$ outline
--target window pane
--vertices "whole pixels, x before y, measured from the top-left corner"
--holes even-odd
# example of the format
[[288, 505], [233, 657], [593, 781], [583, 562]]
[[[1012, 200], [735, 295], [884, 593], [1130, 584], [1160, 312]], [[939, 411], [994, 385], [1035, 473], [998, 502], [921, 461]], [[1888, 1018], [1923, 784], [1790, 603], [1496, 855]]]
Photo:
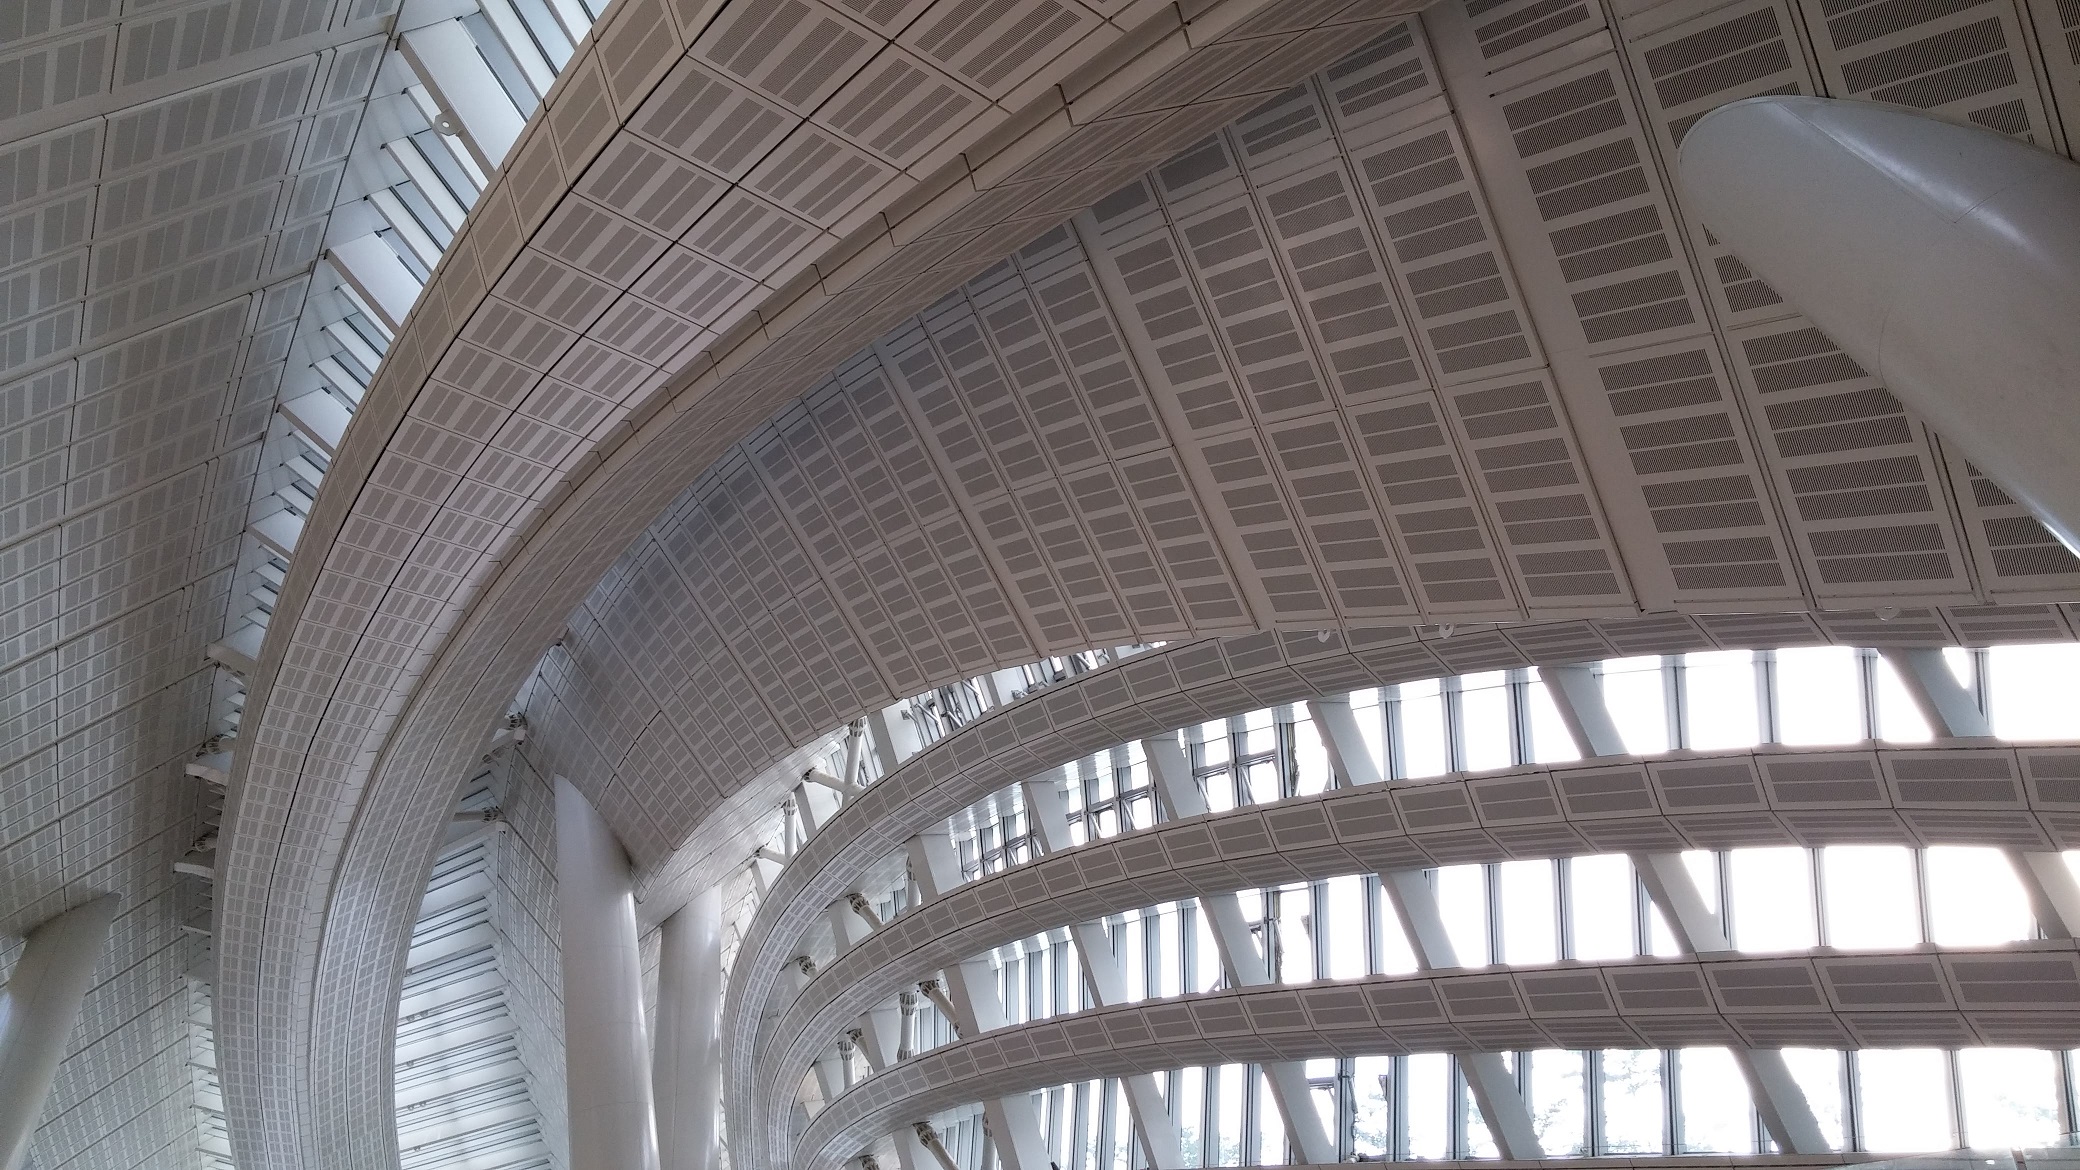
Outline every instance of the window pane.
[[1376, 957], [1377, 974], [1409, 974], [1419, 969], [1414, 954], [1402, 925], [1377, 877], [1366, 878], [1367, 895], [1370, 900], [1370, 919], [1378, 934], [1379, 951]]
[[1541, 1050], [1530, 1054], [1528, 1095], [1533, 1128], [1546, 1155], [1550, 1157], [1580, 1156], [1586, 1152], [1586, 1100], [1583, 1084], [1585, 1057], [1580, 1051]]
[[1880, 656], [1874, 659], [1877, 738], [1893, 742], [1927, 742], [1934, 738], [1931, 728], [1910, 696], [1897, 671], [1891, 662]]
[[1489, 953], [1484, 867], [1477, 865], [1446, 866], [1435, 871], [1435, 887], [1439, 910], [1456, 955], [1457, 963], [1462, 966], [1481, 966], [1493, 961]]
[[1460, 697], [1460, 713], [1464, 744], [1464, 769], [1469, 770], [1491, 770], [1509, 767], [1513, 762], [1510, 738], [1510, 713], [1504, 673], [1500, 672], [1484, 672], [1464, 677]]
[[2080, 675], [2080, 644], [2058, 644], [2041, 646], [2000, 646], [1988, 651], [1988, 691], [1994, 734], [2002, 739], [2080, 739], [2080, 705], [2072, 701], [2073, 680]]
[[1607, 1050], [1602, 1053], [1603, 1072], [1601, 1090], [1603, 1097], [1605, 1129], [1604, 1152], [1610, 1153], [1661, 1153], [1664, 1148], [1664, 1110], [1661, 1053], [1655, 1050]]
[[1837, 1051], [1814, 1049], [1784, 1049], [1783, 1054], [1790, 1072], [1814, 1113], [1822, 1134], [1832, 1149], [1840, 1150], [1846, 1147], [1843, 1124], [1843, 1054]]
[[1828, 946], [1856, 949], [1894, 949], [1921, 942], [1913, 857], [1907, 848], [1895, 846], [1829, 846], [1820, 851]]
[[1399, 685], [1399, 706], [1405, 774], [1409, 777], [1425, 777], [1445, 774], [1450, 768], [1445, 737], [1444, 711], [1437, 680], [1425, 680]]
[[1742, 951], [1777, 951], [1806, 949], [1816, 945], [1810, 867], [1806, 851], [1796, 847], [1733, 849], [1727, 858], [1733, 917], [1733, 945]]
[[1181, 1082], [1174, 1110], [1180, 1127], [1180, 1146], [1185, 1166], [1203, 1166], [1202, 1132], [1201, 1125], [1204, 1109], [1204, 1085], [1206, 1070], [1202, 1067], [1195, 1066], [1182, 1069]]
[[1860, 677], [1855, 651], [1844, 647], [1811, 647], [1776, 651], [1776, 691], [1780, 742], [1797, 745], [1849, 743], [1864, 740]]
[[1308, 982], [1316, 978], [1313, 942], [1307, 921], [1311, 916], [1311, 892], [1305, 885], [1297, 888], [1279, 891], [1275, 896], [1277, 911], [1276, 939], [1278, 945], [1277, 972], [1280, 982]]
[[2036, 927], [2028, 899], [2005, 853], [1995, 848], [1940, 846], [1925, 851], [1931, 941], [1944, 946], [1986, 945], [2032, 938]]
[[1634, 904], [1634, 876], [1628, 857], [1616, 854], [1573, 858], [1569, 863], [1571, 925], [1573, 933], [1572, 958], [1593, 961], [1631, 958], [1636, 954], [1633, 927]]
[[[1464, 1154], [1468, 1158], [1485, 1159], [1499, 1157], [1499, 1152], [1491, 1132], [1468, 1085], [1463, 1067], [1455, 1078], [1466, 1120]], [[1505, 1064], [1514, 1064], [1513, 1054], [1504, 1054]]]
[[2048, 1144], [2060, 1134], [2057, 1098], [2057, 1063], [2054, 1053], [2038, 1050], [2014, 1049], [1962, 1049], [1958, 1057], [1965, 1140], [1969, 1148], [2022, 1147]]
[[1945, 1056], [1941, 1051], [1928, 1049], [1908, 1050], [1871, 1049], [1857, 1052], [1859, 1104], [1864, 1149], [1883, 1152], [1931, 1151], [1952, 1148]]
[[1330, 879], [1325, 883], [1326, 929], [1328, 969], [1323, 975], [1333, 979], [1362, 978], [1367, 972], [1365, 927], [1366, 915], [1363, 877], [1347, 875]]
[[1608, 661], [1603, 664], [1602, 687], [1606, 704], [1628, 752], [1634, 754], [1652, 754], [1669, 750], [1666, 693], [1660, 657], [1641, 657]]
[[1447, 1156], [1449, 1148], [1449, 1124], [1450, 1056], [1425, 1052], [1404, 1058], [1408, 1072], [1406, 1088], [1406, 1128], [1410, 1157], [1426, 1159], [1441, 1159]]
[[1293, 752], [1297, 776], [1296, 795], [1307, 795], [1323, 791], [1330, 786], [1332, 777], [1328, 757], [1321, 740], [1310, 720], [1302, 713], [1295, 724], [1293, 734]]
[[1754, 1153], [1754, 1128], [1748, 1085], [1732, 1053], [1724, 1048], [1693, 1048], [1678, 1051], [1678, 1080], [1683, 1152], [1738, 1153]]
[[1499, 866], [1503, 960], [1512, 964], [1534, 964], [1555, 962], [1559, 957], [1558, 946], [1553, 861], [1507, 861]]
[[1218, 1164], [1224, 1166], [1238, 1166], [1242, 1164], [1242, 1141], [1244, 1106], [1244, 1065], [1222, 1065], [1213, 1086], [1217, 1095], [1214, 1107], [1218, 1137]]
[[1750, 650], [1685, 654], [1683, 661], [1688, 747], [1698, 750], [1722, 750], [1751, 747], [1760, 741], [1754, 656]]
[[1257, 1107], [1255, 1111], [1258, 1141], [1254, 1165], [1283, 1166], [1287, 1162], [1284, 1120], [1274, 1102], [1267, 1078], [1260, 1070], [1256, 1083]]
[[1354, 1079], [1353, 1086], [1355, 1110], [1354, 1149], [1359, 1157], [1384, 1160], [1393, 1157], [1391, 1143], [1391, 1057], [1358, 1057], [1354, 1062]]
[[1532, 668], [1527, 694], [1531, 740], [1527, 753], [1532, 762], [1543, 763], [1571, 762], [1580, 759], [1580, 754], [1546, 687], [1540, 681], [1536, 668]]

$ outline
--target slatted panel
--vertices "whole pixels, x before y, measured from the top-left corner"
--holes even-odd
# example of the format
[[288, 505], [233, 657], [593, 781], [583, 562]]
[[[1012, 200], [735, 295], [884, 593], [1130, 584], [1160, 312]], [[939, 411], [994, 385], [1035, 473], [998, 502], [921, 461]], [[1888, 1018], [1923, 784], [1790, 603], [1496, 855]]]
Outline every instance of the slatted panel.
[[1616, 557], [1570, 430], [1548, 378], [1542, 374], [1447, 388], [1445, 395], [1453, 425], [1470, 456], [1499, 523], [1501, 539], [1522, 584], [1526, 604], [1532, 613], [1625, 607], [1630, 605], [1630, 592], [1618, 574]]
[[1900, 595], [1969, 596], [1969, 588], [1933, 456], [1919, 426], [1889, 392], [1801, 318], [1734, 333], [1743, 389], [1769, 449], [1769, 461], [1807, 565], [1811, 588], [1824, 601]]
[[1462, 0], [1482, 57], [1490, 72], [1599, 31], [1606, 25], [1601, 6], [1591, 0]]
[[1426, 391], [1351, 412], [1351, 424], [1364, 462], [1377, 486], [1427, 613], [1488, 612], [1513, 605], [1512, 589], [1496, 554], [1496, 543], [1480, 503], [1471, 490], [1463, 459], [1442, 416], [1436, 392]]
[[1395, 26], [1310, 80], [1333, 119], [1338, 136], [1349, 146], [1368, 142], [1393, 125], [1394, 116], [1443, 94], [1420, 23], [1413, 18]]
[[1979, 469], [1952, 448], [1944, 448], [1955, 496], [1963, 507], [1965, 539], [1980, 575], [1993, 595], [2011, 599], [2067, 597], [2080, 581], [2080, 559], [2064, 547], [2028, 509], [2017, 503]]
[[2033, 23], [2043, 69], [2063, 126], [2067, 128], [2068, 151], [2073, 137], [2073, 127], [2080, 126], [2080, 7], [2064, 0], [2028, 0], [2026, 9]]
[[1471, 166], [1455, 125], [1448, 119], [1395, 134], [1358, 153], [1352, 160], [1366, 200], [1388, 242], [1391, 265], [1409, 295], [1408, 308], [1419, 326], [1422, 343], [1442, 383], [1449, 385], [1504, 373], [1538, 368], [1544, 361], [1529, 330], [1513, 278], [1502, 263], [1486, 202], [1471, 180]]
[[[1792, 32], [1795, 18], [1789, 0], [1741, 0], [1630, 41], [1628, 46], [1634, 71], [1641, 76], [1647, 119], [1658, 138], [1665, 159], [1672, 159], [1689, 127], [1706, 112], [1728, 102], [1754, 96], [1819, 93], [1803, 51]], [[1708, 283], [1720, 321], [1733, 325], [1787, 317], [1794, 310], [1694, 220], [1690, 225], [1693, 243], [1709, 272]]]
[[1704, 318], [1685, 262], [1670, 232], [1671, 218], [1652, 155], [1614, 55], [1606, 56], [1497, 96], [1591, 353], [1603, 353], [1701, 332]]
[[1597, 373], [1681, 600], [1707, 602], [1715, 598], [1780, 599], [1792, 604], [1801, 594], [1780, 521], [1715, 344], [1708, 340], [1676, 343], [1600, 361]]
[[1887, 102], [1924, 109], [2051, 147], [2057, 144], [2025, 50], [2025, 34], [2012, 0], [1982, 0], [1910, 5], [1887, 0], [1800, 0], [1830, 95]]

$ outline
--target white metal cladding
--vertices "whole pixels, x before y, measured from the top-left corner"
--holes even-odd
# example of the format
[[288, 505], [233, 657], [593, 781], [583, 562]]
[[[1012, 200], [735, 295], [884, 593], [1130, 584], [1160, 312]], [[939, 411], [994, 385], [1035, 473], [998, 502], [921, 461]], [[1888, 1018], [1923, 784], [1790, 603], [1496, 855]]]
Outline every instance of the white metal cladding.
[[[477, 730], [504, 701], [581, 591], [685, 480], [755, 419], [897, 318], [1124, 177], [1260, 101], [1340, 51], [1355, 26], [1392, 11], [1366, 3], [1287, 6], [1255, 25], [1256, 5], [1232, 0], [1179, 29], [1174, 8], [1124, 9], [1148, 51], [1131, 60], [1095, 56], [1131, 31], [1110, 18], [1020, 24], [1029, 4], [958, 36], [928, 12], [906, 28], [921, 53], [995, 103], [927, 157], [938, 187], [905, 175], [839, 209], [815, 203], [810, 171], [757, 195], [758, 171], [690, 230], [690, 246], [760, 274], [762, 317], [741, 326], [680, 320], [687, 345], [663, 370], [613, 347], [596, 329], [670, 241], [570, 186], [678, 66], [666, 46], [694, 41], [691, 71], [719, 75], [798, 119], [836, 59], [796, 75], [733, 49], [739, 12], [687, 33], [661, 2], [620, 5], [567, 69], [443, 262], [435, 294], [420, 297], [332, 472], [363, 490], [325, 492], [304, 537], [326, 556], [299, 558], [282, 594], [283, 627], [265, 651], [255, 747], [240, 759], [247, 793], [221, 903], [228, 922], [223, 987], [226, 1091], [249, 1164], [384, 1157], [387, 1130], [372, 1120], [388, 1090], [381, 1050], [392, 1008], [356, 990], [394, 981], [396, 939], [446, 781], [483, 742]], [[952, 240], [931, 234], [979, 192], [1032, 183], [1031, 215]], [[519, 453], [547, 416], [582, 407], [584, 435], [551, 468]], [[569, 483], [585, 485], [572, 504], [602, 508], [577, 544], [523, 539], [539, 524], [576, 518], [562, 503]], [[834, 9], [802, 8], [867, 61], [887, 41]], [[527, 235], [548, 301], [510, 285]], [[393, 796], [361, 803], [369, 766], [402, 767]], [[311, 892], [337, 888], [321, 935], [305, 928]], [[532, 617], [486, 601], [486, 582], [535, 604]], [[308, 1093], [265, 1074], [267, 1067], [312, 1068]], [[1094, 62], [1073, 88], [1083, 100], [1067, 111], [1055, 82]], [[807, 251], [787, 239], [789, 222], [817, 227]], [[323, 1060], [308, 1045], [320, 1034], [339, 1051]], [[879, 216], [884, 207], [904, 213], [893, 235]], [[712, 324], [728, 330], [718, 341], [693, 340]], [[465, 620], [487, 640], [466, 634], [442, 651]], [[1107, 116], [1124, 101], [1143, 102], [1133, 115]], [[975, 172], [956, 156], [955, 146], [977, 152]], [[261, 952], [284, 978], [260, 978]], [[339, 865], [370, 880], [331, 880]], [[646, 441], [614, 447], [641, 424]], [[1173, 72], [1197, 68], [1182, 89]]]
[[[2060, 776], [2080, 773], [2080, 748], [2068, 746], [1960, 746], [1955, 747], [1809, 750], [1776, 748], [1733, 754], [1676, 753], [1630, 761], [1597, 760], [1348, 789], [1179, 820], [1097, 841], [974, 881], [897, 917], [822, 968], [784, 1008], [762, 1019], [754, 1083], [732, 1086], [750, 1102], [774, 1100], [846, 1024], [924, 976], [1018, 939], [1168, 900], [1359, 873], [1601, 853], [1838, 844], [1979, 845], [2049, 851], [2080, 846], [2080, 800]], [[768, 1115], [775, 1145], [784, 1139], [785, 1115]]]
[[[1642, 618], [1456, 632], [1448, 638], [1405, 630], [1272, 634], [1173, 645], [1134, 657], [1000, 708], [926, 749], [848, 802], [824, 830], [811, 837], [775, 882], [748, 931], [728, 989], [724, 1080], [737, 1111], [757, 1109], [760, 1054], [774, 1034], [768, 1009], [803, 938], [878, 858], [923, 827], [942, 820], [991, 793], [1090, 753], [1194, 723], [1349, 690], [1458, 673], [1617, 656], [1768, 644], [1755, 621], [1735, 621], [1715, 636], [1716, 619]], [[1819, 814], [1771, 811], [1798, 807], [1797, 769], [1770, 778], [1770, 795], [1761, 796], [1751, 769], [1745, 796], [1733, 785], [1720, 789], [1723, 807], [1669, 808], [1665, 791], [1683, 789], [1685, 761], [1658, 765], [1656, 806], [1724, 832], [1760, 814], [1771, 837]], [[1806, 618], [1775, 618], [1780, 645], [1868, 639], [1880, 630], [1909, 642], [1951, 643], [1950, 626], [1977, 622], [1975, 611], [1928, 610], [1893, 621], [1843, 619], [1837, 634]], [[758, 1158], [766, 1153], [749, 1143], [771, 1140], [766, 1126], [751, 1122], [732, 1129], [741, 1154]], [[1434, 811], [1441, 827], [1462, 829], [1484, 823], [1471, 809]], [[645, 885], [646, 900], [663, 908], [684, 902], [685, 890]], [[2001, 629], [2029, 621], [2018, 608], [1983, 613]], [[2042, 840], [2043, 824], [2032, 815], [2019, 838]], [[1874, 774], [1867, 782], [1869, 798], [1890, 800]], [[1430, 854], [1410, 850], [1411, 863], [1423, 864]], [[1484, 829], [1470, 841], [1480, 845], [1494, 836]], [[2044, 609], [2038, 619], [2057, 619], [2058, 610]], [[1395, 836], [1392, 844], [1407, 849], [1410, 838]], [[1715, 821], [1698, 813], [1733, 813]]]
[[1758, 1046], [1891, 1047], [1954, 1043], [2070, 1045], [2080, 1034], [2080, 944], [2047, 939], [1989, 951], [1958, 949], [1833, 957], [1799, 955], [1559, 964], [1533, 969], [1395, 976], [1230, 990], [1096, 1009], [965, 1038], [864, 1080], [829, 1104], [801, 1133], [798, 1166], [826, 1170], [843, 1164], [893, 1128], [954, 1104], [1062, 1083], [1179, 1066], [1444, 1050], [1467, 1052], [1579, 1047], [1646, 1047], [1707, 1042]]

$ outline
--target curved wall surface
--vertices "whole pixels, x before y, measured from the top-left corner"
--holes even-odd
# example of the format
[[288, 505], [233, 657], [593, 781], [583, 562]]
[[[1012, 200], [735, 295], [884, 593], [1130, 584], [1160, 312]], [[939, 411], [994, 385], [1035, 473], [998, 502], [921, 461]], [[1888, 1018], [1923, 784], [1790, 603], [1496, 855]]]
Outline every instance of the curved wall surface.
[[220, 1030], [227, 1104], [245, 1167], [365, 1164], [393, 1159], [387, 1052], [394, 1015], [398, 960], [452, 782], [572, 605], [665, 504], [744, 431], [887, 326], [1127, 177], [1245, 111], [1349, 47], [1358, 24], [1392, 13], [1386, 4], [1214, 4], [1185, 25], [1172, 5], [1036, 3], [1007, 6], [978, 26], [949, 3], [902, 6], [890, 21], [821, 5], [670, 6], [659, 0], [622, 0], [566, 69], [415, 306], [335, 461], [279, 605], [255, 683], [234, 782], [241, 794], [219, 885]]

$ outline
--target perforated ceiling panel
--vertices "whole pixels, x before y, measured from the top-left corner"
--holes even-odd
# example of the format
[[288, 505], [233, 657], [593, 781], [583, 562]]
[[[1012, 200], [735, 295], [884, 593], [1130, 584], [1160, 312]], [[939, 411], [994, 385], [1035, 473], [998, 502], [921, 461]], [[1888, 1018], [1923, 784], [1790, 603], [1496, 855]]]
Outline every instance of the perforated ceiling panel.
[[212, 978], [206, 883], [171, 871], [204, 833], [208, 792], [182, 768], [236, 710], [203, 648], [223, 635], [238, 576], [258, 555], [242, 539], [257, 496], [269, 497], [263, 457], [278, 389], [351, 142], [368, 101], [390, 4], [303, 0], [211, 0], [123, 6], [111, 0], [29, 0], [0, 10], [0, 708], [0, 932], [13, 936], [102, 890], [120, 893], [125, 905], [30, 1153], [42, 1167], [209, 1166], [197, 1086], [186, 1065], [193, 979]]

